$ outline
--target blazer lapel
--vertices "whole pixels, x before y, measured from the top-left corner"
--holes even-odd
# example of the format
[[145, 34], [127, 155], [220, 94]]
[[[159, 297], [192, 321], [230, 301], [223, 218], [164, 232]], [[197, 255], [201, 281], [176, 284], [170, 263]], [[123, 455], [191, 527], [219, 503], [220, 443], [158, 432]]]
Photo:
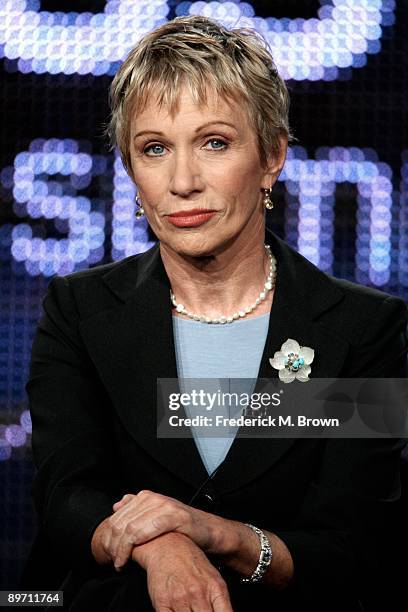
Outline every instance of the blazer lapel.
[[[143, 448], [172, 472], [196, 488], [209, 477], [193, 440], [189, 438], [166, 439], [157, 437], [157, 378], [178, 378], [172, 321], [172, 311], [169, 291], [170, 285], [157, 245], [139, 256], [128, 258], [101, 276], [104, 282], [119, 300], [116, 306], [104, 309], [82, 321], [79, 328], [90, 355], [111, 399], [124, 427]], [[341, 301], [343, 293], [330, 279], [271, 232], [266, 230], [265, 241], [270, 244], [277, 261], [277, 279], [268, 333], [260, 365], [256, 391], [261, 383], [259, 379], [279, 376], [268, 362], [287, 338], [294, 338], [302, 345], [310, 346], [315, 349], [315, 359], [312, 365], [312, 377], [335, 377], [342, 366], [349, 344], [319, 323], [318, 319], [321, 314]], [[236, 438], [226, 458], [214, 477], [214, 485], [225, 491], [240, 487], [271, 467], [288, 451], [296, 440], [286, 439]]]
[[[335, 377], [341, 368], [349, 348], [348, 342], [336, 335], [335, 331], [324, 327], [319, 320], [322, 314], [343, 300], [344, 294], [330, 279], [307, 260], [294, 251], [283, 241], [267, 229], [265, 238], [277, 260], [277, 275], [268, 331], [254, 392], [261, 392], [264, 386], [262, 379], [279, 379], [278, 372], [270, 365], [269, 360], [288, 338], [295, 339], [302, 346], [308, 346], [316, 350], [310, 377], [318, 378]], [[238, 437], [243, 434], [247, 435], [247, 429], [241, 427], [222, 465], [214, 477], [214, 486], [225, 492], [233, 490], [256, 478], [269, 469], [289, 451], [297, 439], [283, 438]], [[308, 384], [295, 381], [289, 384]]]
[[168, 280], [159, 252], [159, 245], [155, 246], [137, 259], [128, 260], [125, 269], [115, 268], [103, 276], [103, 280], [122, 302], [115, 308], [102, 311], [80, 323], [80, 331], [103, 382], [123, 425], [136, 441], [156, 460], [194, 487], [198, 487], [208, 475], [192, 438], [165, 439], [157, 437], [157, 378], [178, 378], [172, 324], [172, 314]]

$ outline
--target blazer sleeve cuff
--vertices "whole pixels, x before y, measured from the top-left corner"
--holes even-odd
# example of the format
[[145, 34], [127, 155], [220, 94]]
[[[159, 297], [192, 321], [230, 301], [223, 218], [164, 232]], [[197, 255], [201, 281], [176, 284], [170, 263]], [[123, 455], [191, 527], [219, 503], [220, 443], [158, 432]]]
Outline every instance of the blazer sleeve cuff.
[[[92, 553], [91, 543], [94, 532], [100, 523], [113, 513], [112, 506], [118, 499], [111, 496], [103, 491], [96, 490], [89, 488], [76, 486], [75, 488], [57, 487], [54, 491], [50, 500], [47, 515], [43, 525], [45, 531], [55, 547], [62, 546], [63, 550], [55, 550], [55, 554], [60, 555], [71, 568], [79, 571], [99, 567]], [[63, 514], [60, 508], [64, 508]]]
[[334, 593], [337, 599], [349, 602], [357, 598], [355, 584], [357, 570], [349, 537], [346, 532], [328, 532], [318, 531], [314, 532], [298, 531], [277, 531], [273, 531], [286, 545], [292, 557], [294, 566], [294, 575], [287, 588], [306, 602], [329, 601]]

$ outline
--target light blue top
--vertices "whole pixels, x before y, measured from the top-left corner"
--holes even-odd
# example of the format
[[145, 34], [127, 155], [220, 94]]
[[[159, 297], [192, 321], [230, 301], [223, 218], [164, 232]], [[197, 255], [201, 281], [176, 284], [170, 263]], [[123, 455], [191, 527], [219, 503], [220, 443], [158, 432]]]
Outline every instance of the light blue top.
[[[225, 392], [245, 393], [252, 394], [255, 385], [268, 331], [270, 313], [255, 317], [239, 319], [230, 324], [206, 324], [173, 315], [173, 329], [176, 353], [177, 369], [180, 385], [180, 392], [187, 393], [198, 388], [210, 393]], [[233, 443], [237, 428], [228, 427], [225, 430], [227, 437], [209, 437], [207, 428], [207, 435], [200, 435], [200, 427], [190, 427], [203, 462], [210, 475], [224, 459]], [[217, 415], [222, 409], [225, 416], [237, 416], [243, 412], [243, 405], [225, 406], [217, 406]], [[199, 414], [211, 415], [211, 411], [193, 406], [185, 406], [186, 417], [193, 417]], [[204, 379], [212, 379], [204, 384], [185, 379]], [[246, 379], [241, 382], [224, 379]], [[222, 429], [218, 427], [216, 431], [223, 433]]]

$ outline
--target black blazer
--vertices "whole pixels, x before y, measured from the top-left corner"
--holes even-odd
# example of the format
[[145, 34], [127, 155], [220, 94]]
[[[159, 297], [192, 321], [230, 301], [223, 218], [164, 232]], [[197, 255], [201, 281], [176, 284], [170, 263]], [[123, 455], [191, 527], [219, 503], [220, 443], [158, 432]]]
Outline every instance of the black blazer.
[[[142, 571], [133, 563], [119, 576], [109, 568], [100, 568], [91, 556], [90, 541], [96, 526], [112, 512], [112, 504], [125, 493], [148, 488], [187, 502], [208, 477], [193, 439], [158, 439], [156, 435], [156, 378], [177, 378], [169, 283], [157, 245], [145, 253], [51, 280], [33, 345], [29, 379], [26, 386], [33, 424], [32, 448], [37, 472], [32, 490], [42, 532], [49, 541], [54, 554], [71, 572], [68, 582], [76, 599], [87, 592], [91, 602], [103, 592], [103, 609], [118, 610], [107, 604], [123, 588], [128, 575]], [[367, 581], [381, 571], [381, 542], [389, 540], [394, 508], [400, 496], [399, 464], [402, 440], [245, 439], [235, 439], [223, 465], [201, 491], [194, 503], [199, 508], [274, 531], [287, 545], [294, 559], [295, 575], [291, 586], [280, 594], [261, 585], [239, 585], [229, 571], [224, 574], [234, 596], [234, 610], [271, 609], [282, 610], [299, 605], [325, 609], [361, 610]], [[406, 377], [407, 308], [402, 299], [325, 274], [267, 229], [266, 238], [277, 260], [277, 279], [267, 338], [259, 370], [260, 379], [279, 375], [268, 362], [288, 337], [316, 350], [311, 377]], [[137, 588], [146, 590], [142, 580]]]

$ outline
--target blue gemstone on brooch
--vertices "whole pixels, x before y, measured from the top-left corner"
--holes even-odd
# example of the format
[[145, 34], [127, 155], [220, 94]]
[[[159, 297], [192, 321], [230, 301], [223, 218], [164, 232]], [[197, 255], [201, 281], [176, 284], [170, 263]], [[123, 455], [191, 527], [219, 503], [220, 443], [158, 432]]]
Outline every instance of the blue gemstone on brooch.
[[285, 360], [285, 367], [289, 370], [293, 372], [295, 372], [299, 371], [299, 369], [304, 363], [304, 358], [298, 357], [300, 356], [296, 353], [290, 352], [287, 356]]

